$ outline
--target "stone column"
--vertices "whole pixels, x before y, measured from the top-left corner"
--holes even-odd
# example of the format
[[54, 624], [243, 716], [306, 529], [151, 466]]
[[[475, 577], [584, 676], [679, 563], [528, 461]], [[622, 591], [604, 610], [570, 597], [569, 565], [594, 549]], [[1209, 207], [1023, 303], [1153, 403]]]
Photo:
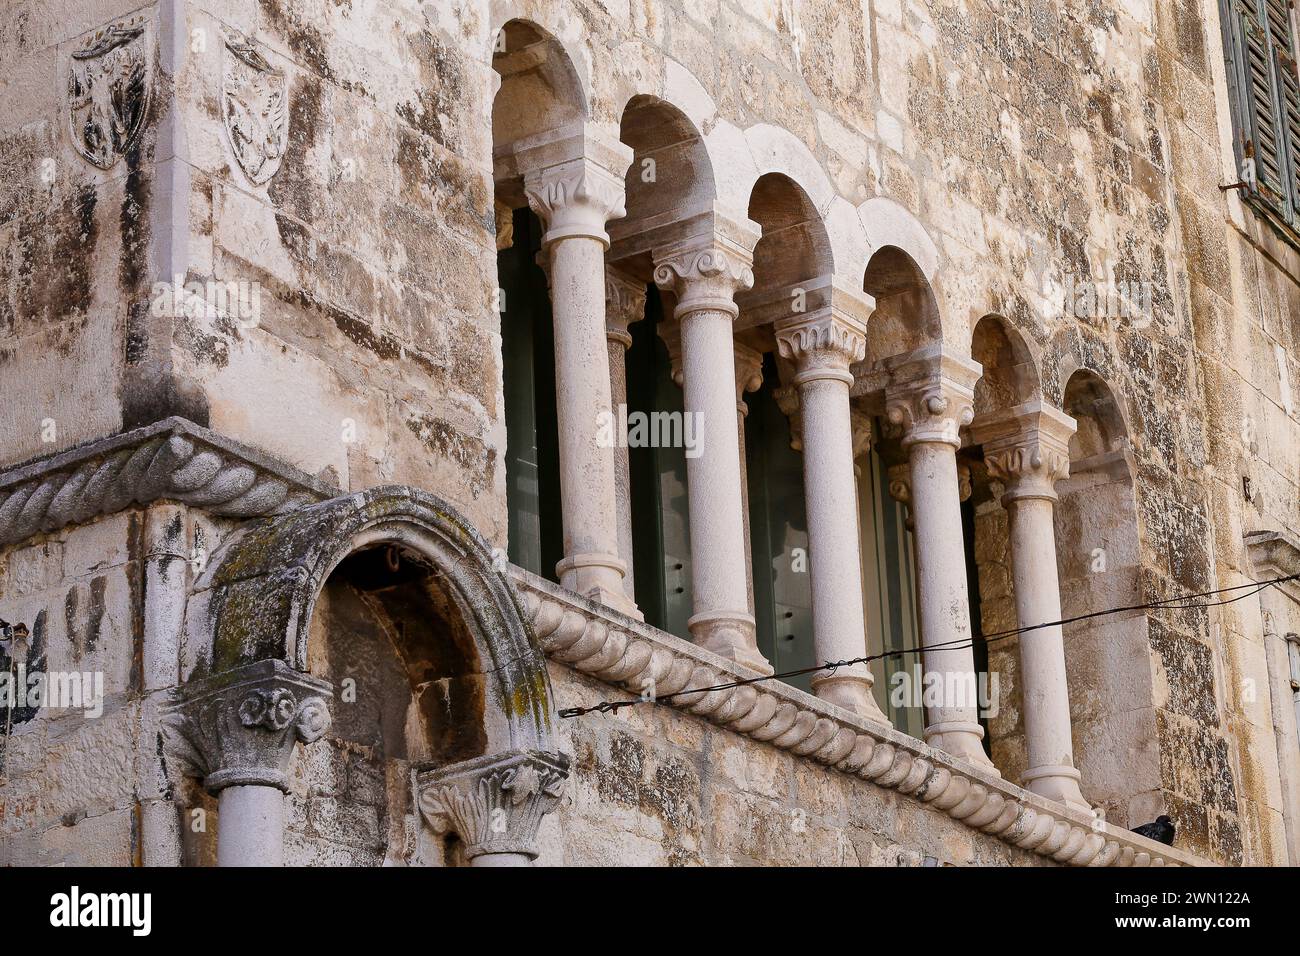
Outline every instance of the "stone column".
[[972, 429], [972, 440], [983, 445], [988, 472], [1006, 486], [1001, 501], [1008, 512], [1013, 578], [1018, 626], [1038, 628], [1019, 635], [1027, 766], [1021, 782], [1032, 792], [1086, 811], [1090, 810], [1079, 789], [1080, 772], [1074, 767], [1068, 689], [1062, 630], [1058, 623], [1046, 628], [1036, 626], [1061, 620], [1054, 523], [1055, 482], [1069, 474], [1069, 440], [1077, 428], [1073, 418], [1037, 401], [1018, 407]]
[[981, 367], [936, 345], [885, 361], [892, 377], [886, 389], [886, 413], [891, 424], [902, 429], [902, 445], [908, 453], [911, 479], [907, 493], [910, 498], [914, 530], [924, 671], [940, 675], [943, 690], [940, 704], [926, 708], [925, 741], [992, 774], [998, 773], [981, 746], [983, 731], [978, 722], [978, 685], [974, 668], [956, 452], [960, 446], [959, 430], [973, 419], [973, 388], [981, 373]]
[[437, 835], [455, 832], [463, 843], [470, 866], [528, 866], [539, 854], [536, 841], [542, 817], [558, 805], [569, 770], [569, 759], [563, 754], [534, 751], [509, 751], [417, 773], [420, 811]]
[[[626, 407], [627, 397], [626, 354], [632, 343], [629, 325], [644, 318], [646, 295], [644, 286], [619, 271], [607, 266], [605, 291], [607, 352], [610, 372], [611, 411], [615, 419], [621, 423], [620, 407]], [[627, 567], [623, 583], [625, 596], [631, 601], [635, 600], [633, 546], [630, 489], [629, 452], [620, 428], [620, 440], [615, 450], [615, 482], [618, 513], [618, 554]]]
[[695, 643], [753, 670], [770, 674], [773, 669], [757, 649], [754, 618], [749, 609], [743, 505], [735, 411], [737, 396], [734, 360], [733, 323], [738, 313], [733, 295], [753, 285], [751, 250], [716, 234], [655, 252], [655, 280], [659, 287], [676, 293], [675, 317], [680, 325], [685, 413], [693, 417], [700, 443], [697, 455], [687, 458], [694, 614], [688, 623]]
[[253, 663], [181, 687], [163, 722], [169, 748], [192, 775], [202, 777], [204, 788], [219, 797], [217, 852], [219, 866], [281, 866], [283, 858], [283, 798], [288, 789], [288, 767], [297, 740], [307, 745], [321, 738], [331, 725], [328, 702], [333, 690], [328, 682], [297, 671], [278, 659]]
[[633, 615], [636, 607], [624, 591], [625, 563], [619, 556], [617, 486], [614, 441], [602, 441], [602, 432], [609, 433], [607, 417], [611, 407], [610, 373], [606, 337], [604, 254], [610, 244], [604, 223], [625, 214], [623, 176], [627, 163], [610, 149], [600, 162], [588, 156], [559, 162], [525, 174], [524, 185], [529, 205], [546, 225], [542, 251], [548, 262], [554, 325], [559, 458], [565, 556], [556, 569], [563, 586], [590, 599]]
[[[849, 391], [853, 378], [848, 366], [865, 356], [867, 304], [854, 301], [845, 305], [837, 304], [793, 321], [778, 322], [775, 331], [780, 354], [797, 365], [793, 383], [798, 391], [801, 418], [807, 518], [808, 522], [815, 653], [818, 664], [862, 657], [867, 654], [853, 438]], [[887, 723], [872, 694], [873, 677], [867, 664], [861, 663], [813, 676], [812, 687], [816, 696], [879, 723]]]

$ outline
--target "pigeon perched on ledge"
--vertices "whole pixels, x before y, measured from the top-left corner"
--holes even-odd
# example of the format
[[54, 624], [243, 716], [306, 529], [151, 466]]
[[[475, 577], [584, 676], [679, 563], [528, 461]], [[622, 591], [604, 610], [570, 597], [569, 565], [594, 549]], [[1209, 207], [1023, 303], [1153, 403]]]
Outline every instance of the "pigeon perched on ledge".
[[1153, 822], [1132, 828], [1132, 832], [1153, 840], [1172, 846], [1175, 834], [1175, 825], [1169, 816], [1161, 815]]

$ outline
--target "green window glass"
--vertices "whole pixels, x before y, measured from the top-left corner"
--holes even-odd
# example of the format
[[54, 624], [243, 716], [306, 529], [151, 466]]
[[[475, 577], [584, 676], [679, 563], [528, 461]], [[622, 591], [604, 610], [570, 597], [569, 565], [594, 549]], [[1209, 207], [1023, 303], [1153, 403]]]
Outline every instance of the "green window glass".
[[507, 433], [506, 468], [508, 523], [508, 557], [514, 564], [552, 580], [557, 580], [555, 567], [564, 554], [560, 502], [552, 315], [545, 276], [534, 260], [540, 248], [541, 226], [536, 216], [527, 207], [513, 211], [514, 244], [498, 253], [498, 280], [503, 296], [501, 321], [504, 398]]
[[[913, 541], [906, 528], [906, 508], [888, 493], [887, 467], [874, 449], [864, 459], [858, 481], [858, 497], [863, 558], [864, 601], [869, 653], [883, 653], [917, 647], [920, 643], [915, 586]], [[898, 730], [918, 738], [922, 735], [924, 720], [923, 709], [894, 694], [898, 673], [910, 679], [913, 687], [919, 687], [921, 656], [915, 653], [903, 653], [872, 663], [878, 705]]]
[[[685, 449], [681, 447], [629, 447], [629, 471], [632, 517], [635, 599], [648, 623], [685, 639], [691, 638], [686, 624], [692, 613], [691, 568]], [[672, 380], [670, 359], [658, 330], [665, 321], [658, 290], [652, 286], [647, 291], [646, 318], [629, 326], [633, 342], [626, 356], [628, 414], [683, 414], [682, 389]]]
[[[814, 665], [811, 596], [802, 455], [791, 447], [790, 422], [776, 401], [775, 390], [781, 386], [772, 354], [764, 355], [763, 385], [747, 399], [749, 411], [745, 421], [745, 435], [755, 615], [759, 649], [779, 673]], [[793, 685], [810, 691], [811, 674], [788, 680]]]

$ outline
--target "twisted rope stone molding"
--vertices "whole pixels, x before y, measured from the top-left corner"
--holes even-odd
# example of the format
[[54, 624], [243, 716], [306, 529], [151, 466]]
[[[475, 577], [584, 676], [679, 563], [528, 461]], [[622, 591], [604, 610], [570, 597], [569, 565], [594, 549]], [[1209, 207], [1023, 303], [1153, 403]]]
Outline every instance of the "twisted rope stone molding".
[[243, 518], [287, 512], [336, 495], [337, 490], [310, 476], [297, 472], [184, 419], [170, 418], [152, 425], [93, 442], [0, 473], [0, 546], [19, 542], [39, 533], [50, 532], [162, 498], [179, 501], [218, 515]]
[[753, 676], [713, 653], [649, 626], [615, 614], [513, 565], [510, 569], [535, 635], [547, 657], [635, 695], [651, 685], [657, 698], [688, 692], [665, 703], [737, 733], [910, 796], [973, 828], [1063, 864], [1078, 866], [1202, 866], [1208, 863], [1192, 855], [1114, 827], [967, 766], [907, 735], [871, 724], [785, 684], [773, 681], [692, 695], [690, 691]]

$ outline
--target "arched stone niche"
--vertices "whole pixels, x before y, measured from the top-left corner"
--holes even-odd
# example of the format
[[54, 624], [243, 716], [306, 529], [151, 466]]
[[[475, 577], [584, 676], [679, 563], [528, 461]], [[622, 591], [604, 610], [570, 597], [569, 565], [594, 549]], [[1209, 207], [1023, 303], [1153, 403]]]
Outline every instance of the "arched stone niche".
[[[212, 642], [207, 670], [216, 675], [271, 658], [333, 685], [332, 726], [325, 738], [300, 753], [301, 766], [290, 777], [285, 853], [287, 863], [390, 864], [525, 861], [535, 855], [536, 822], [557, 802], [569, 761], [553, 749], [552, 694], [543, 656], [525, 622], [513, 587], [485, 542], [448, 502], [416, 489], [389, 486], [359, 492], [248, 526], [215, 556], [203, 586]], [[497, 802], [505, 794], [507, 804], [537, 810], [478, 834], [476, 804]]]

